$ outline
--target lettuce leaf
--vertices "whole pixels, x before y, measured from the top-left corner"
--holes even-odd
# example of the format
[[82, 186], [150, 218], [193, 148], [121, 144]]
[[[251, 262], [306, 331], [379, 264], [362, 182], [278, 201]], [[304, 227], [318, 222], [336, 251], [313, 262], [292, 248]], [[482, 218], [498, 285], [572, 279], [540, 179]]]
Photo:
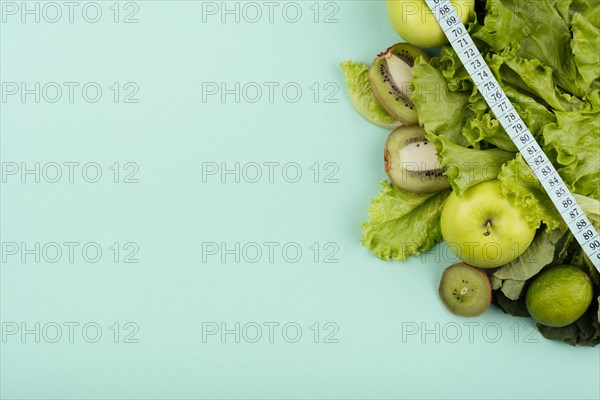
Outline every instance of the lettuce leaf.
[[504, 312], [514, 316], [521, 317], [529, 317], [530, 315], [526, 307], [524, 297], [521, 297], [517, 300], [512, 300], [507, 297], [501, 290], [493, 290], [493, 302], [499, 306]]
[[544, 144], [543, 148], [546, 154], [553, 158], [554, 164], [562, 178], [573, 192], [600, 200], [600, 108], [594, 109], [595, 104], [590, 104], [582, 111], [555, 112], [557, 121], [553, 124], [546, 125], [543, 129]]
[[519, 153], [514, 160], [510, 161], [503, 167], [498, 179], [501, 183], [503, 194], [512, 200], [515, 204], [524, 208], [527, 221], [533, 228], [538, 228], [543, 221], [549, 231], [559, 228], [564, 229], [566, 225], [539, 181], [531, 169], [523, 158]]
[[580, 99], [565, 92], [556, 87], [552, 68], [544, 65], [537, 59], [525, 59], [512, 54], [514, 52], [506, 50], [501, 55], [505, 68], [500, 67], [500, 72], [504, 80], [508, 80], [512, 77], [512, 84], [516, 86], [521, 90], [534, 95], [541, 99], [553, 109], [566, 111], [579, 109], [583, 108], [583, 103]]
[[563, 260], [558, 256], [571, 242], [573, 237], [560, 230], [556, 230], [549, 232], [544, 230], [538, 234], [532, 243], [522, 255], [513, 261], [497, 269], [492, 275], [495, 279], [495, 289], [501, 288], [506, 297], [512, 300], [518, 300], [527, 281], [541, 271], [544, 267]]
[[403, 261], [412, 255], [418, 255], [442, 240], [441, 231], [439, 222], [442, 206], [450, 191], [448, 190], [442, 192], [425, 194], [415, 194], [406, 192], [385, 181], [380, 184], [383, 188], [379, 195], [373, 199], [368, 214], [371, 220], [362, 224], [363, 231], [362, 240], [363, 245], [380, 258], [386, 260], [393, 259]]
[[537, 60], [542, 64], [552, 69], [554, 78], [557, 85], [570, 93], [580, 97], [584, 96], [587, 89], [578, 77], [578, 73], [570, 46], [571, 38], [571, 31], [568, 23], [550, 1], [536, 1], [534, 6], [525, 6], [522, 0], [487, 0], [487, 14], [482, 27], [472, 36], [485, 43], [497, 53], [502, 53], [503, 49], [512, 48], [516, 49], [516, 55], [520, 58], [530, 60]]
[[[509, 86], [504, 88], [504, 91], [518, 113], [524, 121], [535, 138], [539, 140], [541, 136], [541, 129], [546, 125], [556, 121], [555, 115], [544, 106], [533, 98], [526, 95]], [[505, 136], [510, 140], [508, 135]]]
[[374, 96], [368, 78], [369, 65], [350, 61], [344, 61], [341, 64], [345, 77], [347, 87], [351, 103], [357, 112], [364, 118], [370, 122], [378, 126], [389, 129], [393, 129], [402, 125], [402, 123], [391, 116], [378, 102]]
[[[589, 89], [593, 82], [600, 77], [600, 30], [591, 23], [587, 18], [577, 12], [573, 15], [572, 22], [573, 38], [571, 45], [575, 63], [581, 78], [582, 84], [585, 89]], [[595, 8], [600, 10], [600, 7]]]
[[466, 109], [469, 99], [469, 93], [452, 91], [442, 73], [437, 67], [437, 57], [429, 63], [420, 57], [415, 63], [412, 70], [413, 76], [411, 83], [413, 94], [411, 99], [417, 110], [419, 117], [419, 123], [428, 134], [443, 135], [450, 141], [462, 146], [469, 145], [468, 140], [461, 134], [465, 119], [474, 117], [473, 113]]
[[589, 197], [574, 193], [574, 197], [577, 202], [584, 212], [590, 221], [596, 228], [600, 227], [600, 201], [593, 199]]
[[441, 46], [438, 67], [447, 81], [449, 90], [456, 91], [470, 92], [474, 89], [474, 84], [470, 76], [455, 51], [451, 46]]
[[497, 179], [503, 165], [507, 162], [515, 157], [515, 153], [503, 151], [497, 148], [485, 150], [471, 149], [453, 143], [449, 141], [443, 135], [432, 139], [435, 141], [438, 156], [453, 189], [459, 197], [467, 189], [481, 182]]
[[541, 271], [542, 268], [552, 263], [555, 258], [555, 251], [559, 242], [561, 242], [563, 247], [568, 245], [565, 232], [560, 230], [555, 230], [551, 232], [543, 231], [539, 233], [531, 244], [527, 249], [520, 257], [496, 270], [492, 275], [503, 280], [511, 279], [524, 281], [529, 279]]
[[573, 0], [569, 8], [570, 14], [579, 13], [591, 22], [594, 27], [600, 29], [600, 3], [596, 0]]
[[477, 144], [481, 147], [483, 142], [496, 146], [498, 149], [514, 153], [519, 151], [499, 122], [491, 112], [481, 112], [474, 118], [467, 121], [466, 122], [462, 133], [471, 145], [475, 146]]

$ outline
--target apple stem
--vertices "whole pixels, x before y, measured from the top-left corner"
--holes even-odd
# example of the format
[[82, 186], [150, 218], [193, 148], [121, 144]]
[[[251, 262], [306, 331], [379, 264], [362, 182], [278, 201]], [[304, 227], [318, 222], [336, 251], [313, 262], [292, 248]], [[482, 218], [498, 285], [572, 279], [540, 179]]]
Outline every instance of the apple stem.
[[484, 232], [484, 236], [489, 236], [491, 232], [490, 233], [491, 227], [491, 221], [488, 220], [486, 224], [486, 231]]

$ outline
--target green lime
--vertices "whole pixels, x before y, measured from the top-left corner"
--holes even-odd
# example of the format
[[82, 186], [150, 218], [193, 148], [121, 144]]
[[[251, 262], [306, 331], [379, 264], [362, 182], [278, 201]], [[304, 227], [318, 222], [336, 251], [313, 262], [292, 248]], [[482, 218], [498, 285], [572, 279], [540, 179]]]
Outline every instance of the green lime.
[[543, 325], [551, 327], [562, 327], [573, 323], [583, 315], [592, 301], [593, 291], [591, 280], [584, 272], [572, 266], [566, 265], [559, 265], [542, 272], [529, 286], [526, 296], [526, 307], [533, 319]]

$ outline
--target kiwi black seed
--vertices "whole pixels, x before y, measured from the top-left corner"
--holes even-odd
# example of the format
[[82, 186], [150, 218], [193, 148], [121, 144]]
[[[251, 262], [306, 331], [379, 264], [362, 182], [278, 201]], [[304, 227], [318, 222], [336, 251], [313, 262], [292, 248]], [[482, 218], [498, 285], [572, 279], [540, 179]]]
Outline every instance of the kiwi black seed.
[[408, 87], [412, 78], [412, 68], [417, 57], [421, 56], [427, 60], [429, 56], [419, 48], [406, 43], [399, 43], [389, 48], [385, 51], [379, 54], [372, 64], [369, 70], [369, 79], [374, 95], [383, 108], [387, 110], [393, 117], [403, 122], [407, 125], [417, 124], [417, 113], [414, 105], [411, 100], [412, 94]]
[[442, 275], [439, 288], [439, 294], [444, 305], [454, 314], [466, 317], [478, 316], [484, 313], [488, 308], [492, 299], [492, 293], [490, 281], [485, 273], [479, 269], [463, 263], [457, 263], [446, 268]]
[[449, 188], [450, 184], [437, 157], [435, 145], [426, 139], [424, 129], [417, 125], [400, 127], [390, 133], [384, 149], [385, 170], [392, 183], [403, 190], [415, 193], [427, 193], [434, 192]]

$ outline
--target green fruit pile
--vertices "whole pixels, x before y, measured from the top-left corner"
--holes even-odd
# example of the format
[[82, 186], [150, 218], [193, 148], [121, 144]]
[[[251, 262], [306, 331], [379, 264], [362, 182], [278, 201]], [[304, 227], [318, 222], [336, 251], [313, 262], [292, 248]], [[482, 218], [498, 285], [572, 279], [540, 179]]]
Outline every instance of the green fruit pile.
[[[443, 272], [438, 293], [444, 305], [454, 314], [469, 317], [481, 315], [493, 301], [509, 314], [532, 317], [545, 337], [581, 345], [600, 344], [600, 275], [569, 231], [536, 177], [483, 99], [424, 0], [387, 0], [387, 9], [392, 27], [407, 43], [398, 43], [379, 53], [370, 65], [349, 61], [342, 63], [352, 105], [361, 116], [376, 125], [391, 130], [384, 145], [384, 170], [389, 181], [382, 182], [383, 190], [372, 202], [369, 212], [370, 220], [363, 224], [362, 243], [381, 259], [402, 261], [422, 253], [443, 240], [461, 262], [453, 264]], [[600, 172], [600, 129], [594, 129], [600, 119], [600, 74], [594, 75], [570, 51], [600, 67], [600, 26], [594, 26], [594, 15], [600, 15], [600, 3], [591, 10], [571, 9], [567, 25], [557, 17], [552, 0], [542, 0], [530, 6], [556, 28], [551, 32], [537, 30], [512, 0], [494, 0], [495, 10], [490, 10], [490, 1], [451, 0], [465, 26], [474, 37], [481, 53], [494, 73], [508, 75], [507, 81], [497, 77], [501, 86], [568, 186], [574, 190], [574, 197], [597, 229], [600, 224]], [[563, 67], [578, 71], [585, 81], [570, 82]], [[432, 58], [423, 48], [440, 47], [440, 55]], [[530, 41], [554, 43], [541, 49], [532, 49]], [[524, 28], [506, 30], [511, 21], [520, 21]], [[561, 63], [546, 69], [546, 63], [559, 59]], [[538, 88], [533, 96], [530, 82]]]

